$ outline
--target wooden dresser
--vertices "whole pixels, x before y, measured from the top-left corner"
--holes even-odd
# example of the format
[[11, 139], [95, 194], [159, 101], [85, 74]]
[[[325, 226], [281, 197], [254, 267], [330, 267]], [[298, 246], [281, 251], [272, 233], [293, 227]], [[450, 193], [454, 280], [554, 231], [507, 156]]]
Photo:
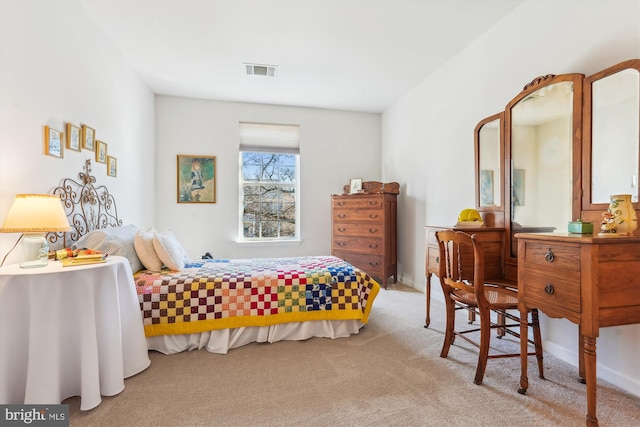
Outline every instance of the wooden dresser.
[[[387, 287], [387, 279], [391, 276], [397, 281], [397, 196], [399, 192], [399, 183], [363, 182], [363, 193], [332, 195], [332, 255], [347, 261], [381, 282], [383, 287]], [[345, 194], [350, 189], [346, 185]]]
[[[518, 299], [521, 313], [526, 313], [528, 309], [537, 308], [550, 317], [567, 319], [579, 325], [580, 342], [579, 355], [579, 375], [586, 382], [587, 394], [587, 425], [594, 426], [598, 424], [596, 413], [596, 341], [601, 327], [640, 323], [640, 231], [631, 236], [607, 236], [548, 233], [518, 234], [519, 253], [518, 260]], [[522, 369], [519, 392], [524, 394], [528, 388], [526, 346], [526, 339], [521, 339]], [[522, 315], [521, 330], [526, 338], [527, 317]]]

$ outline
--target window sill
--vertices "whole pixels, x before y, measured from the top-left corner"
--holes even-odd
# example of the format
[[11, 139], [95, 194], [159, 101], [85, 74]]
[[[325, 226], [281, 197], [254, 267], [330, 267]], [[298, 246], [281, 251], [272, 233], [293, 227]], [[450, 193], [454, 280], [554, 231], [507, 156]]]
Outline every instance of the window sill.
[[297, 246], [301, 245], [302, 239], [291, 239], [289, 240], [236, 240], [236, 243], [241, 246], [257, 246], [255, 247], [262, 246]]

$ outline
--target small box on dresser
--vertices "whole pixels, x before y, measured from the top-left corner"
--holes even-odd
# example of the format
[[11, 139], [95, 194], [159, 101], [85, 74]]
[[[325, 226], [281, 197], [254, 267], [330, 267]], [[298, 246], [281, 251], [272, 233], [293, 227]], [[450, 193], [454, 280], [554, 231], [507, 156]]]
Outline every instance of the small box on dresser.
[[397, 196], [399, 192], [399, 183], [384, 183], [373, 181], [363, 182], [363, 192], [348, 194], [349, 186], [345, 186], [345, 194], [337, 195], [332, 195], [332, 254], [352, 264], [376, 279], [386, 288], [388, 279], [391, 275], [397, 281]]

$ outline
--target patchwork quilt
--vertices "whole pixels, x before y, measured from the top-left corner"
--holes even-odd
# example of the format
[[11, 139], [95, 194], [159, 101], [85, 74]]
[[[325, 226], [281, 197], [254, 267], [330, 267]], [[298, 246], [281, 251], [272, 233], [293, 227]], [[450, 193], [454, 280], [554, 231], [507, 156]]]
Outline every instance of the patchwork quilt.
[[184, 270], [155, 272], [143, 271], [135, 275], [136, 288], [141, 308], [146, 336], [198, 333], [210, 330], [254, 326], [266, 326], [282, 323], [315, 320], [357, 320], [367, 323], [373, 302], [381, 286], [367, 274], [341, 259], [333, 256], [315, 256], [311, 257], [204, 260], [189, 265]]

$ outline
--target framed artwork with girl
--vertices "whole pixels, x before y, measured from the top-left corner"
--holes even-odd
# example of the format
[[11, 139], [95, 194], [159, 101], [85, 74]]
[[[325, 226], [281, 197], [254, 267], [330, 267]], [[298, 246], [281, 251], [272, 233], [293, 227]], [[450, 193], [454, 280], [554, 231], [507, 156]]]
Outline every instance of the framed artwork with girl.
[[215, 203], [215, 188], [216, 156], [188, 155], [177, 155], [177, 203]]

